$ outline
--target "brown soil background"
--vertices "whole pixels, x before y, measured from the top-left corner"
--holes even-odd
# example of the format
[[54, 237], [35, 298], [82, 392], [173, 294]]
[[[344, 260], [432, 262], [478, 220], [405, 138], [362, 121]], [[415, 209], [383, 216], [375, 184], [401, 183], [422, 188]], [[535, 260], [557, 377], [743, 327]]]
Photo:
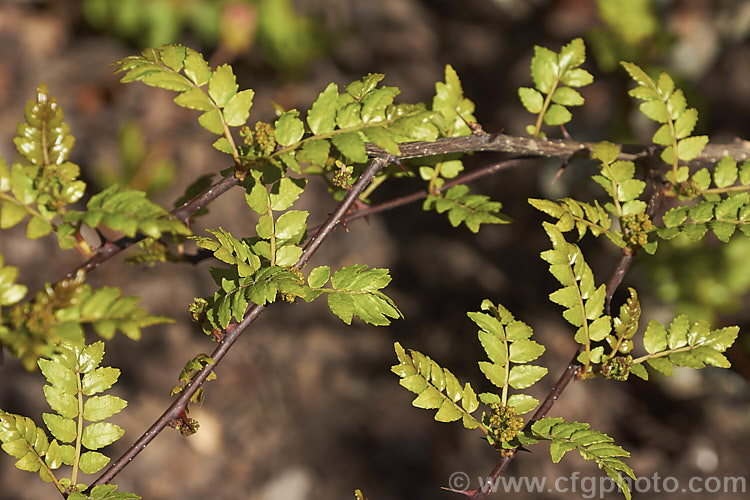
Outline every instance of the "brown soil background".
[[[572, 167], [554, 187], [547, 182], [559, 165], [541, 162], [479, 182], [474, 188], [501, 200], [516, 224], [483, 228], [478, 235], [450, 227], [445, 217], [411, 206], [349, 225], [349, 232], [337, 231], [311, 263], [337, 267], [357, 263], [390, 268], [394, 279], [388, 291], [406, 315], [389, 328], [344, 325], [320, 303], [273, 306], [241, 339], [218, 369], [219, 378], [206, 386], [206, 403], [190, 413], [202, 423], [199, 433], [187, 440], [171, 429], [163, 433], [116, 478], [121, 488], [151, 500], [227, 499], [290, 500], [349, 498], [358, 487], [372, 500], [457, 497], [440, 489], [457, 470], [475, 478], [489, 473], [498, 457], [475, 432], [433, 421], [433, 413], [411, 407], [411, 397], [388, 370], [394, 362], [393, 341], [426, 353], [475, 387], [491, 390], [475, 365], [483, 355], [465, 311], [476, 310], [484, 297], [504, 304], [532, 326], [547, 351], [542, 359], [551, 373], [531, 391], [542, 399], [575, 351], [571, 335], [558, 310], [542, 299], [555, 287], [537, 253], [547, 248], [538, 214], [525, 203], [526, 197], [579, 195], [584, 175]], [[255, 88], [257, 98], [251, 121], [271, 118], [271, 99], [288, 108], [308, 106], [330, 80], [342, 85], [369, 72], [385, 72], [387, 84], [401, 87], [403, 102], [430, 100], [446, 63], [454, 64], [486, 130], [521, 134], [528, 119], [517, 98], [516, 87], [528, 84], [528, 65], [535, 43], [554, 48], [600, 24], [593, 0], [534, 1], [301, 0], [298, 9], [320, 19], [330, 31], [344, 32], [328, 54], [312, 61], [301, 79], [287, 80], [269, 67], [254, 49], [234, 60], [242, 88]], [[227, 167], [227, 160], [210, 147], [210, 136], [196, 124], [195, 115], [172, 104], [170, 93], [136, 84], [120, 85], [109, 64], [138, 50], [135, 46], [92, 30], [82, 21], [78, 1], [28, 2], [0, 2], [0, 154], [10, 162], [16, 155], [11, 140], [25, 104], [41, 81], [56, 95], [77, 140], [73, 159], [86, 171], [117, 159], [116, 134], [123, 120], [137, 120], [152, 147], [172, 157], [177, 165], [176, 184], [155, 198], [168, 207], [197, 176]], [[747, 351], [738, 345], [730, 352], [735, 369], [679, 372], [673, 380], [658, 376], [655, 383], [595, 381], [570, 385], [550, 415], [588, 422], [632, 452], [630, 464], [640, 476], [675, 476], [684, 487], [691, 476], [750, 476], [747, 463], [750, 444], [749, 367]], [[187, 358], [214, 347], [191, 323], [185, 306], [194, 297], [213, 293], [207, 264], [127, 267], [120, 256], [90, 275], [91, 284], [120, 286], [127, 294], [140, 295], [148, 311], [174, 317], [176, 325], [147, 329], [137, 344], [121, 336], [109, 343], [105, 362], [124, 372], [114, 392], [129, 401], [129, 407], [114, 419], [127, 433], [108, 453], [117, 457], [169, 404], [168, 394]], [[702, 125], [714, 141], [750, 136], [750, 7], [745, 1], [659, 1], [672, 41], [663, 58], [701, 95]], [[54, 240], [26, 241], [22, 227], [0, 234], [0, 252], [21, 270], [21, 281], [34, 290], [78, 264], [76, 254], [60, 252]], [[599, 80], [584, 92], [587, 102], [567, 129], [579, 140], [597, 140], [617, 134], [613, 116], [623, 109], [625, 75], [600, 75], [594, 63], [586, 63]], [[39, 373], [28, 374], [8, 355], [0, 368], [0, 408], [41, 419], [44, 408]], [[553, 466], [544, 444], [513, 461], [508, 476], [567, 477], [575, 471], [598, 478], [601, 471], [570, 454]], [[221, 226], [238, 234], [252, 234], [255, 223], [238, 191], [219, 199], [194, 229]], [[54, 488], [13, 467], [10, 457], [0, 457], [0, 500], [55, 498]], [[615, 268], [619, 254], [597, 241], [585, 248], [600, 282]], [[298, 205], [311, 212], [310, 223], [321, 222], [335, 205], [322, 188], [311, 189]], [[380, 202], [421, 188], [417, 181], [403, 181], [375, 195]], [[670, 318], [670, 306], [653, 302], [643, 290], [646, 317]], [[749, 324], [750, 318], [745, 307], [718, 319], [720, 324]], [[580, 492], [519, 493], [516, 498], [577, 498]], [[625, 285], [645, 283], [637, 261]], [[499, 158], [477, 154], [466, 161], [468, 168]], [[739, 494], [705, 493], [695, 497], [740, 498]], [[654, 491], [638, 494], [638, 498], [656, 497]]]

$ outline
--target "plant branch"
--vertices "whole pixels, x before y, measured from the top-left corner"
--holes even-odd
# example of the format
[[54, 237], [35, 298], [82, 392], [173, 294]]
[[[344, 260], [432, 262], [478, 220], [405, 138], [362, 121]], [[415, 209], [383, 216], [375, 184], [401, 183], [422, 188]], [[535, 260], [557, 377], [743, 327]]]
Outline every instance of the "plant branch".
[[[368, 206], [357, 210], [345, 215], [344, 222], [348, 222], [375, 214], [391, 210], [417, 201], [426, 198], [431, 194], [428, 190], [421, 190], [375, 205]], [[456, 185], [470, 182], [496, 173], [503, 170], [521, 165], [527, 159], [509, 159], [488, 165], [459, 176], [446, 182], [441, 186], [435, 189], [437, 193], [443, 192]], [[318, 230], [317, 226], [314, 230]]]
[[[145, 235], [139, 234], [134, 237], [123, 237], [113, 241], [106, 241], [96, 250], [95, 254], [82, 263], [76, 268], [70, 271], [60, 279], [71, 279], [81, 270], [88, 272], [97, 268], [105, 261], [124, 250], [144, 239]], [[184, 222], [188, 220], [191, 215], [239, 183], [239, 180], [233, 176], [229, 176], [224, 178], [190, 200], [181, 206], [174, 209], [170, 213], [173, 217]]]
[[[647, 165], [647, 171], [646, 175], [647, 183], [650, 187], [651, 195], [647, 205], [646, 214], [653, 220], [655, 215], [660, 208], [664, 198], [664, 188], [660, 171], [656, 165]], [[614, 272], [606, 284], [605, 309], [605, 313], [611, 316], [611, 301], [614, 294], [621, 284], [623, 279], [633, 260], [634, 253], [624, 254]]]
[[[579, 348], [572, 360], [553, 387], [545, 399], [525, 426], [523, 431], [528, 431], [535, 422], [545, 417], [565, 389], [569, 384], [578, 374], [581, 367], [577, 360], [581, 348]], [[518, 448], [511, 450], [509, 455], [502, 458], [495, 466], [489, 476], [483, 483], [479, 489], [475, 490], [471, 496], [471, 500], [482, 500], [491, 492], [499, 477], [507, 468], [512, 460], [516, 455]]]
[[[399, 144], [400, 154], [399, 159], [417, 158], [452, 153], [485, 151], [502, 152], [527, 157], [568, 158], [574, 155], [588, 157], [596, 142], [582, 142], [559, 139], [548, 139], [512, 136], [503, 134], [480, 133], [461, 137], [442, 138], [432, 142], [412, 142]], [[726, 144], [708, 144], [697, 158], [689, 163], [696, 165], [715, 164], [726, 156], [731, 155], [738, 161], [750, 160], [750, 141], [739, 140]], [[617, 160], [633, 161], [657, 155], [664, 147], [652, 145], [618, 145], [622, 150]], [[386, 157], [390, 154], [375, 145], [367, 143], [366, 148], [369, 156]]]
[[[265, 306], [251, 305], [240, 323], [229, 326], [221, 340], [210, 356], [215, 363], [204, 366], [164, 412], [140, 438], [97, 479], [90, 487], [110, 482], [128, 464], [163, 430], [183, 414], [190, 399], [203, 384], [239, 337], [265, 310]], [[354, 184], [328, 220], [308, 243], [295, 267], [301, 268], [310, 258], [341, 221], [346, 213], [358, 198], [378, 171], [386, 166], [389, 158], [377, 158], [372, 160], [364, 172]], [[237, 183], [227, 186], [225, 190]]]
[[318, 227], [314, 234], [306, 244], [303, 253], [295, 266], [299, 269], [303, 267], [318, 248], [322, 242], [333, 230], [340, 223], [345, 220], [346, 215], [348, 211], [378, 172], [390, 163], [396, 160], [396, 156], [390, 155], [383, 157], [378, 157], [374, 158], [356, 182], [354, 183], [336, 209], [324, 224]]
[[[574, 156], [588, 157], [595, 143], [565, 140], [518, 137], [501, 134], [476, 133], [469, 136], [442, 138], [432, 142], [412, 142], [399, 144], [401, 154], [395, 157], [373, 144], [365, 144], [369, 157], [382, 158], [393, 158], [399, 160], [432, 156], [452, 153], [488, 151], [508, 153], [527, 158], [570, 158]], [[750, 141], [737, 140], [728, 144], [708, 144], [700, 155], [690, 163], [699, 165], [716, 163], [727, 155], [731, 155], [738, 161], [750, 160]], [[79, 269], [87, 272], [95, 269], [108, 259], [145, 238], [142, 234], [134, 238], [124, 237], [114, 241], [107, 241], [97, 249], [95, 254], [77, 267], [66, 274], [62, 279], [71, 279]], [[177, 219], [186, 221], [190, 215], [240, 182], [234, 177], [229, 175], [186, 203], [170, 212]], [[652, 145], [621, 145], [622, 152], [617, 159], [631, 161], [652, 156], [662, 149]], [[417, 196], [410, 201], [418, 200], [422, 196]], [[364, 213], [354, 218], [368, 215]]]
[[606, 285], [605, 308], [605, 313], [611, 317], [611, 301], [615, 292], [619, 287], [633, 259], [633, 253], [622, 256], [615, 270]]

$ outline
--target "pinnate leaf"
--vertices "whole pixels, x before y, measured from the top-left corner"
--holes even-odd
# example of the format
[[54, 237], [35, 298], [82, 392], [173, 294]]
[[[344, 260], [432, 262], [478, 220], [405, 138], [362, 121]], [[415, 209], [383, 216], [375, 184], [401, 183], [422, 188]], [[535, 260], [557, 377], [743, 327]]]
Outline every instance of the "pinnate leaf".
[[630, 500], [631, 494], [628, 485], [622, 478], [623, 473], [635, 480], [635, 475], [631, 468], [626, 465], [622, 459], [630, 456], [629, 452], [614, 444], [612, 438], [600, 432], [590, 429], [589, 424], [576, 422], [566, 423], [563, 419], [546, 417], [534, 423], [531, 428], [532, 436], [537, 439], [550, 440], [550, 452], [553, 462], [558, 462], [567, 451], [577, 450], [584, 460], [593, 460], [621, 489], [626, 498]]
[[462, 387], [454, 375], [448, 370], [441, 367], [434, 361], [421, 353], [411, 350], [407, 353], [399, 343], [394, 343], [399, 364], [392, 366], [391, 370], [401, 378], [400, 384], [408, 390], [417, 394], [413, 402], [414, 406], [427, 409], [438, 409], [435, 416], [435, 421], [446, 422], [451, 422], [461, 419], [465, 428], [477, 428], [481, 423], [471, 415], [478, 408], [479, 402], [471, 385], [467, 383]]
[[351, 324], [352, 317], [356, 316], [367, 323], [377, 326], [382, 326], [390, 324], [389, 318], [399, 318], [403, 316], [392, 300], [380, 291], [390, 282], [391, 278], [386, 269], [368, 269], [363, 265], [354, 265], [338, 270], [331, 278], [331, 286], [335, 290], [328, 294], [328, 304], [331, 311], [347, 324]]

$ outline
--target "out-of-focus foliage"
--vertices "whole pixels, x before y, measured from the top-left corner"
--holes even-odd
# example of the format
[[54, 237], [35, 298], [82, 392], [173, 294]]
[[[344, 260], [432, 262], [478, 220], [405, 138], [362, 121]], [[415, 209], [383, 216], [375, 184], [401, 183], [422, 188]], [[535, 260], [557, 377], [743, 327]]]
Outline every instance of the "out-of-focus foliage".
[[121, 190], [116, 184], [90, 198], [84, 212], [69, 207], [85, 195], [86, 183], [79, 179], [80, 168], [69, 160], [74, 141], [68, 125], [63, 120], [63, 113], [55, 98], [49, 95], [46, 85], [38, 86], [36, 98], [27, 102], [25, 109], [25, 121], [18, 124], [14, 143], [22, 158], [10, 167], [0, 156], [0, 229], [8, 229], [29, 218], [26, 228], [27, 238], [38, 239], [55, 231], [61, 249], [75, 248], [87, 256], [93, 252], [81, 234], [82, 224], [96, 229], [100, 224], [133, 237], [138, 231], [158, 239], [165, 231], [183, 235], [191, 232], [182, 222], [172, 219], [166, 210], [149, 200], [142, 191]]
[[267, 63], [281, 70], [296, 73], [303, 69], [310, 60], [324, 51], [327, 43], [326, 35], [312, 19], [296, 12], [290, 0], [83, 0], [83, 11], [86, 21], [93, 27], [121, 38], [135, 41], [142, 47], [156, 47], [165, 44], [178, 42], [187, 37], [194, 36], [205, 46], [215, 48], [230, 60], [257, 46], [262, 52]]
[[662, 33], [652, 0], [597, 0], [597, 6], [599, 15], [605, 26], [594, 28], [588, 32], [587, 38], [592, 50], [593, 55], [600, 68], [606, 72], [615, 70], [620, 60], [631, 60], [640, 61], [656, 45], [665, 45], [664, 41], [665, 37]]
[[126, 186], [131, 189], [145, 191], [150, 197], [170, 186], [176, 180], [177, 168], [171, 157], [170, 146], [164, 143], [158, 143], [151, 147], [148, 143], [139, 124], [131, 119], [121, 123], [118, 129], [118, 152], [119, 166], [103, 162], [96, 165], [92, 173], [98, 185], [102, 188], [115, 184]]
[[86, 21], [94, 28], [110, 32], [120, 37], [133, 40], [144, 46], [157, 46], [177, 40], [184, 30], [189, 30], [204, 43], [216, 44], [219, 39], [221, 30], [221, 14], [227, 2], [212, 0], [83, 0], [82, 5]]
[[[150, 325], [173, 322], [169, 317], [150, 315], [138, 305], [139, 298], [131, 296], [121, 296], [120, 289], [109, 287], [95, 289], [85, 283], [85, 275], [81, 270], [74, 278], [63, 280], [53, 285], [48, 284], [29, 301], [21, 303], [22, 293], [20, 288], [9, 288], [0, 281], [0, 293], [5, 288], [5, 296], [14, 291], [12, 306], [0, 319], [0, 343], [21, 360], [29, 371], [35, 368], [38, 357], [49, 356], [60, 342], [82, 343], [84, 338], [84, 325], [90, 325], [102, 338], [111, 339], [118, 330], [134, 340], [140, 339], [142, 328]], [[12, 267], [0, 267], [0, 278], [8, 275]]]
[[679, 236], [668, 242], [661, 243], [659, 252], [653, 258], [643, 263], [654, 291], [660, 300], [673, 305], [678, 314], [687, 314], [692, 320], [703, 319], [714, 321], [719, 314], [732, 314], [738, 311], [742, 303], [742, 298], [750, 289], [750, 261], [747, 257], [750, 253], [750, 238], [738, 233], [726, 243], [721, 245], [706, 244], [696, 240], [691, 240], [688, 235]]

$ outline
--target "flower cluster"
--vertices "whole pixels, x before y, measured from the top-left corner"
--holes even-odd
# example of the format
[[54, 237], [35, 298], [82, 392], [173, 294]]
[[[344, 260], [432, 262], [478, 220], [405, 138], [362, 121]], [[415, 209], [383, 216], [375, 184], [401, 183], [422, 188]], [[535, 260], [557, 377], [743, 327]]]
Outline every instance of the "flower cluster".
[[517, 415], [515, 407], [511, 406], [505, 406], [500, 403], [493, 403], [489, 405], [492, 411], [487, 420], [490, 428], [490, 432], [497, 448], [504, 442], [508, 442], [514, 439], [522, 429], [524, 425], [523, 419]]
[[243, 126], [240, 130], [240, 136], [243, 137], [243, 142], [250, 147], [249, 156], [255, 157], [262, 156], [270, 156], [274, 151], [277, 145], [274, 134], [275, 132], [273, 125], [263, 122], [255, 122], [254, 131], [247, 126]]
[[630, 354], [626, 356], [616, 356], [604, 361], [601, 367], [601, 373], [605, 378], [609, 378], [620, 381], [626, 381], [629, 375], [631, 367], [633, 364], [633, 358]]
[[625, 238], [627, 243], [632, 246], [645, 246], [648, 242], [648, 231], [653, 230], [653, 224], [647, 213], [639, 213], [638, 214], [626, 215], [621, 218], [621, 222], [622, 228], [625, 234]]

